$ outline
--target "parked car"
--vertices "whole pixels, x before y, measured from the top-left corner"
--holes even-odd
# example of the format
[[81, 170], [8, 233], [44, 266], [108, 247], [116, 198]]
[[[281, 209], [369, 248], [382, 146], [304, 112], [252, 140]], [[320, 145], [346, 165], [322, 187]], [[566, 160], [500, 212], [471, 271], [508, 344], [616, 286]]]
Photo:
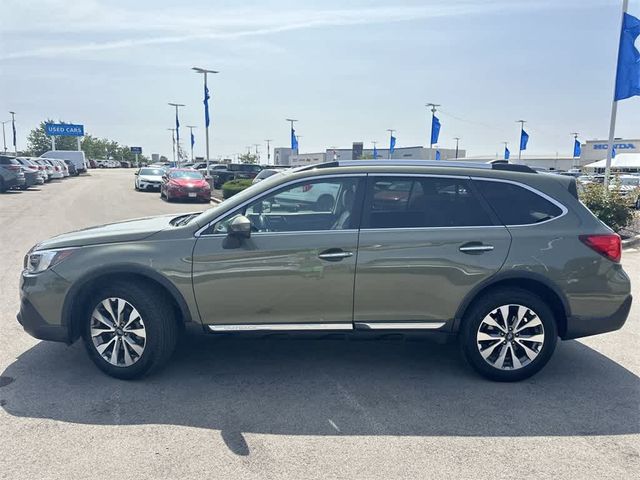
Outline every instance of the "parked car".
[[609, 189], [617, 191], [621, 195], [636, 209], [640, 209], [640, 176], [632, 175], [620, 175], [609, 184]]
[[93, 169], [98, 168], [96, 161], [92, 159], [87, 159], [88, 167]]
[[4, 193], [11, 188], [21, 188], [25, 186], [26, 181], [22, 166], [14, 157], [4, 155], [0, 155], [0, 193]]
[[33, 176], [33, 182], [30, 182], [25, 170], [25, 179], [29, 185], [41, 185], [45, 183], [47, 175], [43, 167], [37, 164], [27, 157], [17, 157], [16, 160], [22, 165], [24, 169], [28, 170]]
[[55, 171], [53, 165], [41, 158], [38, 158], [33, 160], [36, 164], [42, 167], [46, 175], [46, 180], [44, 181], [48, 182], [52, 180], [53, 179], [54, 171]]
[[87, 163], [84, 151], [70, 150], [52, 150], [46, 152], [40, 156], [41, 158], [63, 160], [61, 161], [67, 160], [71, 161], [74, 165], [79, 173], [86, 173], [87, 167]]
[[[225, 183], [230, 180], [239, 179], [252, 179], [263, 169], [259, 165], [251, 164], [239, 164], [210, 164], [209, 170], [208, 174], [213, 177], [214, 188], [220, 188]], [[206, 173], [206, 167], [204, 173]]]
[[143, 167], [134, 173], [135, 177], [134, 186], [135, 190], [160, 190], [162, 182], [162, 177], [165, 172], [164, 168], [152, 167]]
[[[421, 334], [458, 340], [469, 364], [487, 379], [517, 381], [537, 373], [551, 358], [558, 338], [571, 339], [621, 329], [631, 308], [630, 280], [620, 264], [621, 240], [577, 199], [575, 178], [542, 174], [522, 165], [411, 161], [336, 162], [286, 172], [255, 184], [216, 207], [200, 213], [152, 217], [81, 230], [38, 243], [25, 257], [18, 319], [26, 331], [37, 338], [71, 343], [82, 336], [92, 361], [103, 371], [117, 378], [136, 378], [168, 361], [181, 330], [212, 334], [240, 332], [337, 332], [356, 335]], [[332, 210], [319, 212], [307, 201], [295, 212], [282, 207], [279, 198], [298, 188], [312, 196], [317, 188], [339, 192]]]
[[177, 169], [168, 169], [163, 176], [160, 191], [160, 196], [170, 202], [177, 199], [192, 199], [209, 203], [211, 199], [211, 189], [209, 184], [201, 173], [195, 170], [189, 169]]
[[64, 162], [66, 165], [68, 169], [69, 175], [74, 176], [78, 176], [79, 174], [78, 170], [76, 168], [74, 163], [69, 160], [64, 160]]
[[263, 168], [255, 177], [252, 182], [253, 184], [257, 183], [278, 173], [291, 167], [286, 166], [288, 167], [268, 166], [270, 167]]
[[54, 179], [62, 179], [65, 177], [63, 169], [58, 162], [53, 159], [43, 158], [41, 157], [44, 162], [48, 164], [52, 167], [51, 174], [51, 178]]

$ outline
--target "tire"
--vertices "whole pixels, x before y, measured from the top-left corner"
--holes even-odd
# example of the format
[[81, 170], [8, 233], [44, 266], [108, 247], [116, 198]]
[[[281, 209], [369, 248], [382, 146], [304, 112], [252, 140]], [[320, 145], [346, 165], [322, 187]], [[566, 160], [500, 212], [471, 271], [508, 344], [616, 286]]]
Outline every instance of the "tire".
[[[557, 341], [557, 326], [552, 310], [544, 300], [527, 290], [516, 288], [505, 288], [490, 292], [473, 303], [465, 315], [461, 329], [460, 342], [465, 359], [476, 371], [486, 378], [496, 381], [508, 382], [519, 381], [530, 377], [542, 369], [553, 355]], [[504, 325], [502, 312], [508, 312], [510, 330]], [[512, 328], [520, 323], [517, 329]]]
[[636, 201], [635, 208], [638, 210], [640, 210], [640, 196], [639, 196]]
[[[139, 378], [163, 366], [169, 359], [175, 347], [179, 330], [172, 306], [162, 294], [152, 287], [128, 281], [116, 281], [101, 288], [89, 297], [88, 306], [81, 318], [83, 338], [89, 356], [99, 369], [110, 376], [121, 379], [130, 379]], [[113, 318], [120, 319], [120, 323], [112, 322]], [[117, 314], [122, 305], [121, 315]], [[96, 334], [100, 329], [104, 333]], [[99, 317], [107, 321], [99, 321]]]
[[136, 191], [140, 191], [139, 187], [138, 187], [137, 183], [134, 183], [134, 188]]
[[0, 193], [5, 193], [7, 189], [6, 188], [4, 184], [4, 182], [1, 177], [0, 180]]

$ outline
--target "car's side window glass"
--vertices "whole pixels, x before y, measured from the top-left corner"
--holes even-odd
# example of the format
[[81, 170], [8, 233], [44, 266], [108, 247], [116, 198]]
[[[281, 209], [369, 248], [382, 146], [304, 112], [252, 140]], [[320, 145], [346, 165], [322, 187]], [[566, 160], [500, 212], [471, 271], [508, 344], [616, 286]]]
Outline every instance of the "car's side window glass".
[[507, 225], [522, 225], [538, 223], [554, 218], [562, 214], [561, 208], [531, 190], [511, 183], [481, 180], [473, 182], [477, 186], [482, 195], [493, 209], [501, 222]]
[[355, 210], [355, 202], [358, 185], [361, 181], [357, 176], [300, 182], [283, 188], [262, 197], [247, 205], [242, 211], [238, 211], [215, 224], [212, 233], [226, 233], [230, 222], [237, 216], [243, 214], [250, 219], [253, 232], [294, 232], [351, 229], [357, 227], [357, 220]]
[[375, 176], [370, 178], [365, 209], [363, 228], [404, 228], [482, 226], [493, 225], [493, 221], [480, 200], [472, 189], [468, 180], [464, 178], [429, 177], [379, 177]]

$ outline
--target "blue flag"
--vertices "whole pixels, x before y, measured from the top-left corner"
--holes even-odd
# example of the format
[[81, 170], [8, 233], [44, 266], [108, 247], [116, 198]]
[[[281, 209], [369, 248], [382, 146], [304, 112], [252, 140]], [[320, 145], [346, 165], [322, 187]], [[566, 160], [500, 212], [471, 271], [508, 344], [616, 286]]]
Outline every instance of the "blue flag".
[[195, 143], [195, 137], [192, 131], [191, 134], [191, 148], [193, 148]]
[[374, 145], [373, 150], [373, 159], [377, 159], [378, 157], [378, 153], [376, 145]]
[[616, 152], [615, 145], [612, 149], [612, 158], [615, 158], [616, 154]]
[[298, 140], [295, 134], [295, 131], [292, 127], [291, 129], [291, 149], [297, 151], [298, 149]]
[[210, 98], [208, 87], [205, 84], [204, 89], [204, 101], [203, 101], [205, 109], [205, 127], [209, 127], [210, 123], [209, 108], [209, 104], [208, 102]]
[[505, 160], [509, 160], [510, 156], [510, 152], [507, 146], [505, 146], [504, 153], [504, 158]]
[[616, 101], [640, 95], [640, 53], [635, 46], [636, 39], [640, 34], [640, 20], [632, 15], [625, 13], [623, 17], [622, 27], [619, 46], [616, 80], [615, 95], [614, 97]]
[[574, 144], [573, 157], [580, 157], [581, 155], [581, 145], [579, 140], [577, 139], [575, 139]]
[[438, 143], [438, 141], [441, 125], [439, 119], [434, 115], [432, 116], [431, 137], [431, 145]]
[[528, 141], [529, 140], [529, 136], [526, 131], [525, 132], [523, 128], [521, 131], [520, 148], [520, 150], [526, 150]]
[[16, 133], [15, 120], [12, 120], [13, 141], [13, 143], [14, 148], [16, 147], [17, 143], [16, 137]]
[[179, 130], [180, 124], [179, 122], [177, 108], [176, 111], [176, 141], [179, 145]]
[[396, 142], [396, 136], [395, 138], [392, 134], [390, 138], [390, 143], [389, 152], [390, 154], [394, 153]]
[[439, 160], [441, 159], [441, 155], [439, 150], [437, 150], [436, 149], [435, 160]]

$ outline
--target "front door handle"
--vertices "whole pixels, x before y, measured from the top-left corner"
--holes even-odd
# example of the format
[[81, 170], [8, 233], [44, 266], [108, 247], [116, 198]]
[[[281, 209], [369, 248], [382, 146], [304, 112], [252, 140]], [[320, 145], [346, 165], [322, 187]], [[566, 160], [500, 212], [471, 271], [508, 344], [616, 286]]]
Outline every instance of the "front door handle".
[[459, 247], [459, 251], [469, 254], [477, 254], [485, 252], [494, 250], [494, 245], [489, 245], [483, 244], [479, 242], [469, 242]]
[[318, 258], [328, 261], [339, 261], [346, 258], [353, 256], [353, 252], [345, 251], [338, 249], [330, 249], [319, 253]]

